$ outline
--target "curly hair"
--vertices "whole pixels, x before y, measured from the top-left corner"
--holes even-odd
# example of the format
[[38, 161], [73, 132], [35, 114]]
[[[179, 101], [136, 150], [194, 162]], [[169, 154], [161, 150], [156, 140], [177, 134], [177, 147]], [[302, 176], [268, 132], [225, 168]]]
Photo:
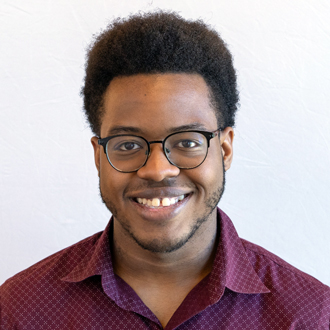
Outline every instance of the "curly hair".
[[216, 32], [200, 20], [194, 21], [185, 20], [176, 13], [159, 11], [152, 13], [137, 14], [124, 19], [116, 19], [99, 35], [95, 37], [87, 52], [85, 83], [81, 92], [84, 99], [84, 109], [92, 131], [100, 137], [100, 129], [103, 110], [103, 100], [105, 92], [112, 79], [119, 76], [129, 76], [139, 74], [170, 73], [197, 73], [203, 77], [210, 90], [210, 101], [215, 110], [219, 128], [234, 126], [238, 100], [238, 95], [235, 70], [232, 62], [232, 57], [224, 42]]

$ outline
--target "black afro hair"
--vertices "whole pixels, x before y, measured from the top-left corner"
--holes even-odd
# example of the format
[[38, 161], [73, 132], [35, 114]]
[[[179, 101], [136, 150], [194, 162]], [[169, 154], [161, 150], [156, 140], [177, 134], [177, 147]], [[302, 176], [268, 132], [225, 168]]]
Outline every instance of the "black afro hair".
[[103, 110], [103, 96], [112, 79], [118, 76], [127, 76], [139, 74], [168, 73], [197, 73], [203, 77], [210, 89], [211, 103], [215, 109], [218, 121], [219, 128], [234, 126], [238, 100], [238, 95], [235, 71], [233, 67], [232, 57], [224, 42], [217, 33], [200, 20], [196, 21], [185, 20], [176, 13], [159, 11], [154, 13], [137, 14], [124, 19], [115, 19], [100, 35], [96, 36], [87, 53], [85, 84], [82, 89], [82, 94], [84, 98], [84, 109], [92, 130], [96, 135], [100, 136], [100, 129]]

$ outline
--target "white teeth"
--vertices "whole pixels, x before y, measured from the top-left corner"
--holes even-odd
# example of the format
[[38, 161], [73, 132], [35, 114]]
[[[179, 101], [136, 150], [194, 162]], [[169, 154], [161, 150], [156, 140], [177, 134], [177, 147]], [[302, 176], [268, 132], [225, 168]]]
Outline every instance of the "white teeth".
[[160, 199], [156, 198], [153, 198], [152, 201], [152, 206], [159, 206], [160, 204]]
[[163, 198], [162, 201], [162, 206], [167, 206], [171, 205], [171, 202], [169, 198]]
[[182, 196], [175, 197], [169, 198], [171, 197], [157, 198], [150, 199], [142, 198], [138, 198], [136, 199], [139, 204], [141, 204], [146, 205], [150, 207], [169, 206], [175, 204], [179, 201], [183, 200], [185, 196], [186, 195], [180, 195]]

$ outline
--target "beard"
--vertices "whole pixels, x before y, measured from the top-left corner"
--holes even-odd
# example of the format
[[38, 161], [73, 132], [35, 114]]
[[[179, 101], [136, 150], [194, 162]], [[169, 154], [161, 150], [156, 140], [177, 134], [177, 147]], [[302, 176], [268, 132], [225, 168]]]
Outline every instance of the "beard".
[[222, 181], [218, 188], [209, 195], [205, 202], [205, 211], [203, 215], [195, 219], [189, 230], [187, 234], [177, 239], [176, 241], [156, 238], [148, 241], [142, 239], [136, 236], [134, 232], [128, 223], [123, 215], [118, 210], [115, 204], [105, 196], [102, 192], [100, 182], [99, 183], [99, 189], [102, 200], [115, 219], [119, 222], [122, 227], [131, 238], [142, 248], [148, 251], [155, 253], [168, 253], [176, 251], [182, 247], [196, 234], [203, 223], [207, 222], [207, 221], [217, 206], [223, 194], [225, 187], [225, 176], [224, 163], [223, 166], [223, 172]]

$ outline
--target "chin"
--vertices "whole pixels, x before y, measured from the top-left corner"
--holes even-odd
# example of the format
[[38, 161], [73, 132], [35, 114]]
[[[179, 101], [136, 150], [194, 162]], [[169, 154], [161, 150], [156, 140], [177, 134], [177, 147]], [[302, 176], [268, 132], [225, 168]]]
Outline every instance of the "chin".
[[[103, 194], [100, 185], [100, 194], [103, 202], [123, 229], [127, 236], [131, 238], [139, 246], [143, 249], [155, 253], [169, 253], [174, 252], [185, 246], [196, 234], [197, 236], [201, 226], [214, 216], [214, 212], [223, 194], [225, 185], [225, 177], [223, 174], [223, 181], [221, 185], [219, 185], [217, 190], [213, 191], [200, 207], [198, 216], [196, 213], [192, 215], [190, 219], [183, 219], [188, 222], [185, 227], [186, 229], [184, 233], [178, 235], [179, 237], [175, 238], [171, 235], [165, 235], [161, 236], [160, 232], [158, 232], [159, 237], [150, 237], [151, 233], [144, 232], [140, 234], [142, 228], [134, 229], [134, 226], [131, 226], [129, 219], [126, 219], [125, 214], [125, 210], [118, 209], [116, 204], [114, 203]], [[178, 234], [177, 230], [174, 234]], [[149, 238], [146, 237], [148, 233]]]
[[145, 250], [155, 253], [170, 253], [178, 250], [186, 244], [194, 235], [198, 228], [197, 228], [192, 232], [191, 232], [187, 235], [181, 238], [176, 240], [156, 239], [148, 240], [150, 241], [140, 239], [136, 237], [133, 233], [129, 233], [129, 234], [135, 241], [139, 246]]

